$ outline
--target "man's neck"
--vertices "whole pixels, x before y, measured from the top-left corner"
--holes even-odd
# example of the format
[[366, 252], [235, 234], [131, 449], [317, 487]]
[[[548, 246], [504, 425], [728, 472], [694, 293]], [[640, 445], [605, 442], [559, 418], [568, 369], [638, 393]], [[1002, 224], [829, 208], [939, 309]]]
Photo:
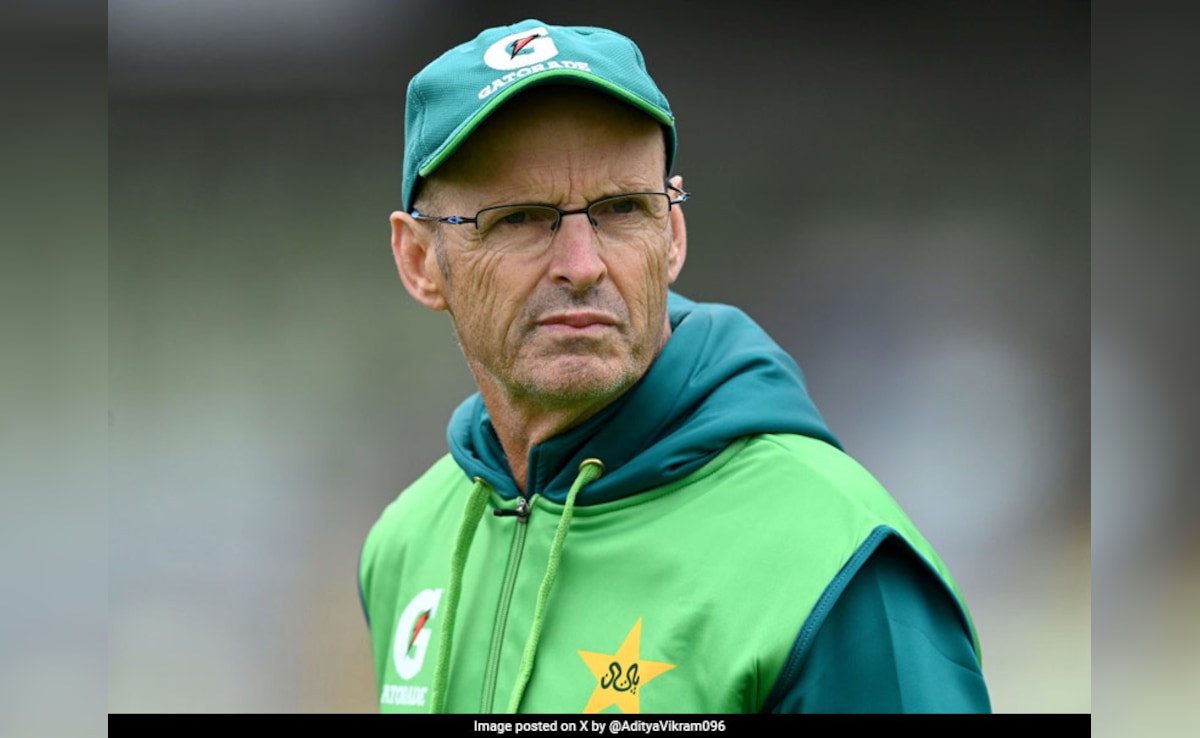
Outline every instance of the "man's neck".
[[526, 493], [529, 453], [533, 447], [555, 436], [579, 425], [616, 400], [620, 394], [582, 406], [563, 408], [532, 407], [513, 402], [511, 398], [493, 388], [481, 388], [481, 393], [497, 435], [503, 448], [516, 485], [522, 493]]

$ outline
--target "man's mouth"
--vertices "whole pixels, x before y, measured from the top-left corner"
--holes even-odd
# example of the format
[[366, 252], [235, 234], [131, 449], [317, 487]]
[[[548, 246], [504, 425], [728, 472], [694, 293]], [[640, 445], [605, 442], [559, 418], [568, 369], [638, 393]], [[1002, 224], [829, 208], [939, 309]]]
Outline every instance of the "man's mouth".
[[541, 318], [538, 322], [539, 327], [549, 328], [554, 330], [572, 333], [590, 331], [599, 331], [617, 326], [617, 322], [615, 318], [607, 313], [594, 311], [573, 311], [571, 312], [557, 313]]

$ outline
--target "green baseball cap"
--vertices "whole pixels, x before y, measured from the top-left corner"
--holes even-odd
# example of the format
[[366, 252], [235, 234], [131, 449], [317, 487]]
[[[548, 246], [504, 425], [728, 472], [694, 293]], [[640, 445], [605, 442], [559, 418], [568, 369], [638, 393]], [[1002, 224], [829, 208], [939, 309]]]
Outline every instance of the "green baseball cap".
[[410, 212], [421, 180], [442, 165], [491, 113], [522, 90], [541, 84], [569, 84], [589, 87], [608, 94], [646, 113], [665, 127], [667, 170], [673, 166], [676, 144], [674, 118], [668, 102], [647, 71], [641, 51], [629, 38], [604, 28], [576, 26], [554, 26], [532, 19], [484, 31], [471, 41], [451, 49], [424, 68], [408, 83], [403, 174], [403, 207]]

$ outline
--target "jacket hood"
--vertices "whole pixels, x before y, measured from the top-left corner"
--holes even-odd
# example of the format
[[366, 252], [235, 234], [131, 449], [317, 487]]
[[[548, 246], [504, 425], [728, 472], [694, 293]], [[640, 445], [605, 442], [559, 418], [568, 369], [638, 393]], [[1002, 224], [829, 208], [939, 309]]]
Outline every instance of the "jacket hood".
[[[678, 480], [703, 466], [738, 438], [766, 433], [793, 433], [813, 437], [841, 448], [808, 395], [800, 368], [744, 311], [725, 305], [697, 303], [671, 292], [667, 303], [672, 335], [644, 377], [617, 400], [585, 422], [534, 447], [530, 452], [526, 492], [563, 503], [584, 459], [597, 458], [604, 462], [605, 474], [578, 493], [578, 506], [607, 502]], [[520, 494], [480, 394], [476, 392], [455, 410], [447, 430], [451, 454], [469, 478], [481, 477], [503, 497], [511, 499]]]

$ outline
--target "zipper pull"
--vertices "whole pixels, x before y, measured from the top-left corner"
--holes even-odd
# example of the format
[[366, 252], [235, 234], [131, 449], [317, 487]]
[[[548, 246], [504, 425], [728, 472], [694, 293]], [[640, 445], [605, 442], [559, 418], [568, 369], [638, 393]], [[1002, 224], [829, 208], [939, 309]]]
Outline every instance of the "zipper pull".
[[523, 496], [519, 500], [516, 510], [498, 509], [494, 510], [493, 514], [498, 517], [509, 516], [517, 516], [520, 523], [527, 523], [530, 513], [530, 507], [527, 498]]

